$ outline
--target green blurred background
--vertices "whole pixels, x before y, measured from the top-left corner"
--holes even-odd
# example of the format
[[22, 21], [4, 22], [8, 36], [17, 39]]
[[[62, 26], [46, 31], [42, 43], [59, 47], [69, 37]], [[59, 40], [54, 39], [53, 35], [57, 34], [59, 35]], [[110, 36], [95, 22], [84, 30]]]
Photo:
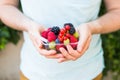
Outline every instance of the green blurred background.
[[[101, 35], [103, 42], [103, 48], [105, 53], [104, 54], [105, 64], [105, 68], [103, 72], [103, 75], [106, 76], [109, 70], [109, 72], [112, 72], [113, 80], [120, 80], [120, 30], [112, 33]], [[3, 50], [8, 42], [13, 42], [11, 43], [17, 44], [18, 40], [19, 42], [20, 37], [19, 33], [20, 33], [19, 31], [15, 30], [12, 29], [7, 27], [7, 26], [0, 22], [0, 50]], [[105, 12], [106, 14], [106, 10], [104, 4], [102, 3], [100, 12], [99, 16], [102, 16]]]

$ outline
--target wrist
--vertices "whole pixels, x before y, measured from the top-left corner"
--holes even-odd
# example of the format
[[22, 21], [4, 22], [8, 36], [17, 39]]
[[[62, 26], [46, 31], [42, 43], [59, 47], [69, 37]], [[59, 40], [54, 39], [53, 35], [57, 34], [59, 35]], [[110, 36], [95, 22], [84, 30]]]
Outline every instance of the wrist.
[[102, 27], [98, 21], [91, 21], [93, 22], [88, 22], [87, 25], [89, 28], [92, 34], [97, 34], [101, 33]]
[[43, 26], [35, 22], [31, 21], [29, 23], [25, 23], [27, 24], [25, 28], [25, 31], [28, 32], [34, 32], [32, 31], [36, 32], [34, 31], [39, 31], [39, 32], [43, 30]]

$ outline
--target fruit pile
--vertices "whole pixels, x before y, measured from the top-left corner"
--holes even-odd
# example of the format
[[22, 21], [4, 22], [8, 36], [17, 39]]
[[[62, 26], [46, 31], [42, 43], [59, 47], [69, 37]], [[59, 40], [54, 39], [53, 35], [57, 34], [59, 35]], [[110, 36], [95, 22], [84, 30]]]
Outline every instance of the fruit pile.
[[43, 40], [44, 44], [44, 48], [47, 49], [53, 49], [59, 51], [59, 47], [60, 49], [62, 47], [66, 49], [66, 45], [70, 44], [74, 50], [75, 48], [76, 50], [78, 39], [79, 39], [79, 35], [77, 31], [75, 29], [73, 25], [74, 24], [69, 23], [65, 23], [63, 28], [61, 30], [58, 26], [54, 26], [51, 28], [49, 28], [41, 33], [41, 36], [48, 40], [48, 42], [44, 42]]

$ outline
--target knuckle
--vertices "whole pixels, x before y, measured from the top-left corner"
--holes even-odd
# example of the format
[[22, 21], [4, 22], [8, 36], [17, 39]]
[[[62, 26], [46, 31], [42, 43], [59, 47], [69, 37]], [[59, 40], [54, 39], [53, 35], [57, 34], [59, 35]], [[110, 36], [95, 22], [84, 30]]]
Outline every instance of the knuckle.
[[69, 54], [73, 54], [73, 52], [69, 52]]
[[64, 53], [64, 56], [66, 57], [70, 56], [66, 53]]

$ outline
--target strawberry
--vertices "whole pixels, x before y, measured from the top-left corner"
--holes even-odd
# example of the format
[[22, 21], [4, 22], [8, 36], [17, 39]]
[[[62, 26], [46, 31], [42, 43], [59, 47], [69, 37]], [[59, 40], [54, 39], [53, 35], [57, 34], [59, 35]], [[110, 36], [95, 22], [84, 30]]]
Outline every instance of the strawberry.
[[51, 41], [55, 41], [57, 37], [54, 33], [50, 31], [48, 34], [48, 41], [51, 42]]

